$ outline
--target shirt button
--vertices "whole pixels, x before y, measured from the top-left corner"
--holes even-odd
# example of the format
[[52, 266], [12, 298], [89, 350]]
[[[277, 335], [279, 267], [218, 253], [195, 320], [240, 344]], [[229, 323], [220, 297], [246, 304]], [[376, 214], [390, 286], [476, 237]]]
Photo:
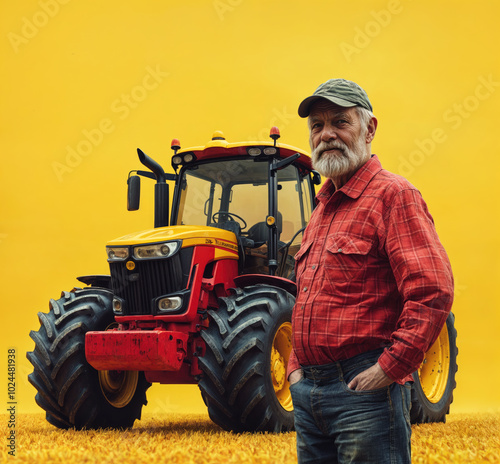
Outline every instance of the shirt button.
[[312, 265], [312, 266], [313, 271], [316, 267], [316, 265]]
[[305, 292], [307, 292], [308, 288], [306, 287], [304, 287], [303, 290]]
[[343, 249], [342, 251], [342, 248], [339, 248], [338, 251], [340, 253], [342, 253]]

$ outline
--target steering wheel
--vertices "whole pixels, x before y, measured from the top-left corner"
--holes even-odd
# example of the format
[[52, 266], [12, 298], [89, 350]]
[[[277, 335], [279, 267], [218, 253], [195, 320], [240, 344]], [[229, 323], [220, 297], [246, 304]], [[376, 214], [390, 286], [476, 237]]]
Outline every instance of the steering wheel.
[[219, 211], [215, 213], [214, 213], [212, 217], [212, 221], [216, 223], [216, 218], [223, 214], [227, 216], [229, 220], [230, 221], [239, 222], [234, 219], [235, 218], [236, 218], [240, 221], [242, 226], [241, 229], [246, 229], [247, 225], [246, 221], [241, 217], [233, 213], [232, 213], [225, 211]]

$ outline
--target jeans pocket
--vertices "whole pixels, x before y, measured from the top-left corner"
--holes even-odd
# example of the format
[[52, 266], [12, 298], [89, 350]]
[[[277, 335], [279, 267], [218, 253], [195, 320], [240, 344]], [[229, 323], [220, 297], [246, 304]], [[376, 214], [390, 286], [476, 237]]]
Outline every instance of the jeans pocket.
[[400, 385], [401, 392], [402, 396], [402, 406], [403, 412], [407, 425], [411, 428], [411, 418], [410, 414], [411, 404], [411, 384], [408, 382], [406, 382], [405, 385]]
[[294, 413], [295, 415], [302, 405], [307, 404], [307, 392], [306, 394], [307, 389], [301, 388], [301, 385], [303, 385], [305, 379], [303, 376], [300, 380], [290, 385], [289, 389], [294, 409]]
[[380, 399], [387, 398], [390, 386], [387, 386], [380, 388], [372, 390], [354, 390], [348, 387], [348, 385], [344, 380], [342, 383], [345, 391], [350, 394], [357, 396], [366, 396], [374, 399], [380, 396]]
[[290, 390], [290, 391], [299, 384], [304, 381], [304, 377], [300, 378], [297, 382], [295, 382], [289, 386]]
[[357, 366], [357, 368], [344, 373], [343, 378], [341, 383], [344, 390], [349, 393], [353, 395], [360, 396], [367, 396], [375, 398], [375, 397], [379, 396], [382, 398], [387, 397], [387, 393], [390, 386], [386, 386], [381, 388], [370, 390], [354, 390], [348, 387], [348, 385], [357, 375], [366, 370], [375, 364], [372, 360], [365, 360]]

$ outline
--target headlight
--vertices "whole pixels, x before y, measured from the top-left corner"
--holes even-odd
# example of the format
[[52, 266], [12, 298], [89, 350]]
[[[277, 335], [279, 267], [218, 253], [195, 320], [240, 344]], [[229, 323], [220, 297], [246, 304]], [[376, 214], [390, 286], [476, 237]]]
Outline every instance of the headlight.
[[158, 301], [158, 308], [159, 312], [165, 312], [174, 311], [178, 309], [182, 306], [182, 298], [178, 296], [173, 296], [175, 297], [169, 297], [163, 298]]
[[252, 147], [247, 149], [247, 153], [251, 156], [258, 156], [262, 154], [262, 150], [258, 147]]
[[108, 255], [108, 261], [118, 261], [127, 259], [129, 256], [129, 252], [128, 247], [106, 247], [107, 257]]
[[135, 247], [133, 253], [135, 258], [139, 260], [142, 259], [152, 259], [165, 258], [170, 256], [176, 253], [180, 247], [181, 243], [180, 241], [172, 241], [156, 244], [143, 246], [139, 246]]
[[114, 297], [113, 300], [113, 309], [114, 313], [118, 314], [122, 314], [123, 312], [123, 304], [122, 300], [116, 297]]
[[183, 159], [185, 163], [189, 163], [193, 161], [195, 158], [193, 154], [192, 153], [188, 153], [186, 154], [185, 154]]

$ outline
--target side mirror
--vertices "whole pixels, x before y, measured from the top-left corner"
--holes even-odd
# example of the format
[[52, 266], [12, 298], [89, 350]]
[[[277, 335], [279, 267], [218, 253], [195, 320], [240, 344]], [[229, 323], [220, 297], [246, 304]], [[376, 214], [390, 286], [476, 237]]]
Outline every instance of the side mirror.
[[313, 184], [316, 185], [320, 185], [321, 183], [321, 176], [318, 171], [313, 170], [312, 172], [312, 176]]
[[140, 177], [137, 175], [133, 175], [128, 178], [127, 182], [128, 186], [127, 199], [127, 207], [128, 211], [135, 211], [139, 209], [140, 201]]

